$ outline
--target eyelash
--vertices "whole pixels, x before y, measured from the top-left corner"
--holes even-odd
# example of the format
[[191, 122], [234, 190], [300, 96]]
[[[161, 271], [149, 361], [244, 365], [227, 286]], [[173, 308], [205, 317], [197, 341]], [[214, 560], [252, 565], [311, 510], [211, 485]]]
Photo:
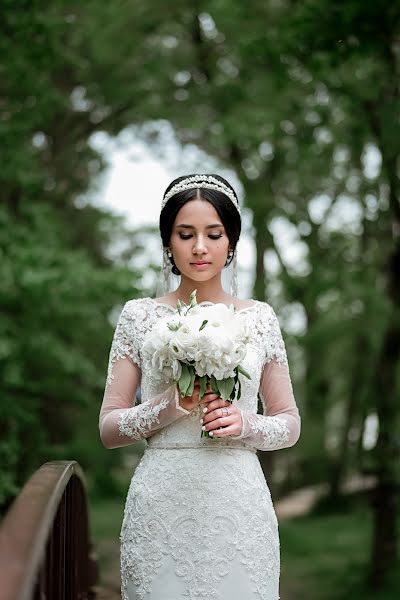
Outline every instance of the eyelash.
[[[194, 236], [190, 235], [192, 234], [185, 235], [183, 234], [179, 234], [180, 238], [183, 240], [187, 240]], [[216, 240], [221, 238], [222, 236], [222, 234], [217, 234], [219, 235], [209, 235], [208, 237], [213, 240]]]

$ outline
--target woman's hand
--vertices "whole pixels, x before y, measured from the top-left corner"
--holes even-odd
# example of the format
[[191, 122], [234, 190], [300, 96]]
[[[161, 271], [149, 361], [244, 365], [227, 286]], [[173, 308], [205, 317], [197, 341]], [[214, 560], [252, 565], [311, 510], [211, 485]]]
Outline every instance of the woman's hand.
[[206, 410], [202, 419], [202, 423], [204, 430], [209, 432], [212, 437], [239, 436], [242, 430], [242, 420], [241, 411], [233, 404], [222, 399], [214, 394], [204, 396], [201, 402], [205, 402]]
[[199, 381], [196, 377], [193, 394], [190, 396], [182, 397], [181, 393], [178, 386], [179, 402], [180, 406], [186, 410], [191, 411], [199, 406], [204, 406], [203, 402], [209, 402], [220, 397], [216, 394], [214, 394], [210, 388], [207, 388], [206, 393], [200, 402], [199, 397]]

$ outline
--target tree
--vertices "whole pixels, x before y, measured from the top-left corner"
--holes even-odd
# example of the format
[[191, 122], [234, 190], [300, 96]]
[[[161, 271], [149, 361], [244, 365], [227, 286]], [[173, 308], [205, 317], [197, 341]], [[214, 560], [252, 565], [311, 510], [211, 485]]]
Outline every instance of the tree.
[[[80, 80], [80, 51], [70, 42], [66, 50], [62, 42], [68, 37], [72, 25], [64, 2], [54, 3], [50, 9], [46, 3], [38, 2], [29, 5], [9, 3], [3, 6], [0, 49], [2, 58], [2, 146], [8, 153], [2, 169], [2, 202], [0, 208], [0, 265], [1, 281], [0, 301], [2, 308], [0, 322], [1, 421], [3, 434], [0, 446], [2, 469], [0, 485], [0, 505], [6, 505], [28, 476], [43, 460], [67, 456], [72, 445], [84, 447], [78, 440], [88, 436], [87, 421], [92, 423], [90, 439], [102, 454], [96, 431], [96, 421], [105, 379], [106, 358], [111, 339], [113, 324], [109, 320], [112, 310], [121, 305], [121, 300], [136, 295], [135, 274], [130, 262], [135, 246], [115, 263], [109, 257], [109, 245], [119, 237], [128, 236], [118, 218], [78, 200], [102, 165], [100, 158], [88, 144], [88, 129], [94, 126], [71, 100], [71, 94]], [[87, 446], [78, 457], [84, 464], [88, 458]], [[31, 40], [33, 45], [28, 53], [26, 40]], [[82, 420], [86, 421], [86, 431], [80, 426]]]

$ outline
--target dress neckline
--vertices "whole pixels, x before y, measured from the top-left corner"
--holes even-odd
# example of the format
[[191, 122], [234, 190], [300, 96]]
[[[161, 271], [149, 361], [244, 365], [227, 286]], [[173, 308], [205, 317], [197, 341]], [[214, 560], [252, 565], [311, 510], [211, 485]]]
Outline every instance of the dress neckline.
[[[155, 299], [149, 297], [145, 299], [150, 301], [154, 304], [158, 306], [162, 306], [167, 308], [174, 312], [176, 311], [176, 306], [163, 302], [156, 301]], [[238, 309], [235, 306], [235, 313], [239, 313], [250, 310], [254, 309], [257, 305], [257, 301], [251, 299], [252, 305]], [[203, 301], [199, 303], [198, 302], [198, 306], [212, 306], [216, 304], [222, 304], [209, 301]], [[231, 305], [223, 303], [221, 303], [228, 307]]]

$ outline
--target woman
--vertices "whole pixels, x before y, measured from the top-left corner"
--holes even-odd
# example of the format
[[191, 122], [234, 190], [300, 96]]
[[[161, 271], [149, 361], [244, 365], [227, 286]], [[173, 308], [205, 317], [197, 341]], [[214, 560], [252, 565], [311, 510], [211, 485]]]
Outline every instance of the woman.
[[[176, 291], [156, 299], [145, 298], [128, 301], [122, 310], [111, 347], [107, 383], [100, 415], [100, 436], [107, 449], [131, 444], [140, 439], [147, 439], [145, 452], [132, 478], [127, 497], [121, 533], [122, 600], [211, 600], [278, 600], [280, 563], [278, 525], [269, 490], [255, 450], [274, 450], [294, 445], [300, 436], [300, 417], [291, 386], [284, 343], [276, 316], [270, 305], [257, 301], [242, 301], [224, 291], [221, 282], [222, 270], [236, 259], [236, 248], [241, 228], [240, 208], [235, 191], [225, 179], [217, 175], [191, 175], [175, 179], [165, 191], [160, 217], [160, 229], [164, 252], [164, 274], [171, 270], [181, 278]], [[186, 303], [195, 288], [200, 306], [218, 303], [231, 304], [248, 319], [252, 334], [243, 365], [252, 377], [242, 381], [242, 398], [231, 404], [209, 390], [200, 402], [198, 385], [190, 397], [182, 397], [176, 385], [167, 386], [152, 379], [141, 351], [145, 337], [159, 319], [173, 313], [178, 299]], [[143, 402], [135, 407], [135, 392], [140, 384]], [[257, 414], [257, 395], [259, 391], [263, 404], [263, 415]], [[211, 439], [200, 435], [202, 429], [209, 432]]]

